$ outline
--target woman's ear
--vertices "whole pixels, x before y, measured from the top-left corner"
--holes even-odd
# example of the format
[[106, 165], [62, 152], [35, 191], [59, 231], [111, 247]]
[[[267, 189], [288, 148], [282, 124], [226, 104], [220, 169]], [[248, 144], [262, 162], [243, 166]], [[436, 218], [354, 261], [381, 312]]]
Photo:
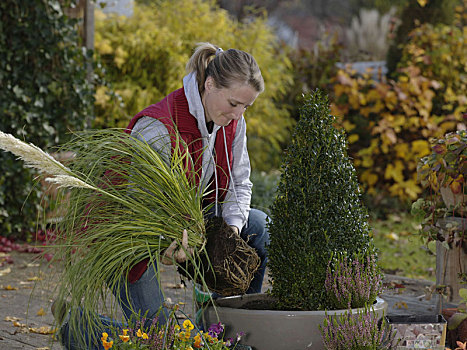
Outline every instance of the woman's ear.
[[208, 76], [205, 81], [204, 85], [205, 91], [211, 91], [214, 87], [214, 81], [212, 77], [213, 76]]

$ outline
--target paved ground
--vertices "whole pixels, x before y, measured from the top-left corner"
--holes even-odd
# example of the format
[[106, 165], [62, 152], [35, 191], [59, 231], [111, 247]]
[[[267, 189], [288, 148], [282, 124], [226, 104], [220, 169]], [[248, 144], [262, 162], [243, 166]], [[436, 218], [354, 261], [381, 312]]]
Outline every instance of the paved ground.
[[[60, 274], [60, 267], [46, 267], [34, 254], [13, 252], [8, 254], [13, 261], [13, 264], [4, 264], [0, 269], [0, 350], [34, 349], [49, 350], [62, 349], [59, 345], [53, 341], [53, 317], [50, 311], [52, 291]], [[167, 266], [162, 273], [162, 281], [168, 300], [173, 303], [181, 303], [180, 308], [180, 317], [184, 317], [183, 312], [189, 317], [193, 314], [191, 289], [184, 287], [174, 268]], [[0, 261], [6, 256], [0, 253]]]
[[[0, 269], [0, 350], [32, 349], [51, 350], [61, 349], [53, 340], [53, 318], [50, 311], [51, 299], [50, 300], [51, 291], [60, 274], [59, 267], [46, 267], [36, 259], [34, 254], [13, 252], [9, 256], [13, 260], [13, 264], [4, 264]], [[438, 314], [436, 299], [426, 300], [427, 291], [432, 282], [413, 280], [397, 276], [386, 275], [385, 283], [389, 289], [382, 296], [389, 303], [388, 314]], [[166, 295], [174, 304], [182, 302], [181, 309], [189, 317], [193, 317], [193, 306], [191, 288], [184, 287], [174, 268], [168, 266], [162, 272], [162, 281]], [[268, 290], [269, 286], [266, 281], [263, 287], [263, 291]], [[0, 254], [0, 262], [6, 257]]]

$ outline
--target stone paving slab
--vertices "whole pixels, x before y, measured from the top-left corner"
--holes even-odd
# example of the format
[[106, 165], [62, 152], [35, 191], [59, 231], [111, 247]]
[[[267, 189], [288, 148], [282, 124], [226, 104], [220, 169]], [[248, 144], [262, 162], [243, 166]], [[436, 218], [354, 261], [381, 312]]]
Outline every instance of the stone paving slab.
[[[0, 267], [0, 350], [34, 349], [49, 350], [62, 349], [52, 338], [50, 334], [40, 334], [40, 330], [45, 333], [53, 327], [53, 317], [50, 311], [52, 290], [60, 274], [60, 267], [46, 267], [37, 260], [33, 254], [14, 252], [9, 254], [15, 263]], [[438, 314], [436, 297], [429, 300], [425, 299], [427, 288], [434, 282], [419, 280], [415, 280], [393, 275], [386, 275], [385, 284], [388, 288], [382, 296], [388, 303], [388, 314]], [[178, 317], [194, 317], [192, 288], [191, 283], [184, 284], [173, 266], [165, 266], [161, 272], [162, 276], [162, 284], [168, 301], [174, 303], [181, 303]], [[271, 287], [266, 280], [263, 286], [263, 292]]]

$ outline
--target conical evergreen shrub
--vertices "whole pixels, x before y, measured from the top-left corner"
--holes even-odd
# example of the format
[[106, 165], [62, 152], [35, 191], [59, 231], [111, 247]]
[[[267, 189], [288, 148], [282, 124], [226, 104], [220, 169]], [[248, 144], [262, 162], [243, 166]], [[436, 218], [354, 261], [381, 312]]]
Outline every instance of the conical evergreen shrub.
[[272, 295], [278, 299], [279, 309], [300, 310], [319, 310], [331, 308], [324, 286], [327, 265], [333, 252], [347, 252], [349, 257], [357, 252], [365, 254], [374, 253], [367, 217], [367, 212], [360, 200], [360, 193], [354, 168], [347, 154], [345, 133], [332, 126], [336, 118], [330, 114], [328, 98], [323, 92], [317, 90], [313, 93], [305, 96], [298, 121], [282, 166], [282, 172], [276, 196], [271, 208], [271, 221], [269, 225], [271, 240], [269, 251], [269, 266], [272, 285]]

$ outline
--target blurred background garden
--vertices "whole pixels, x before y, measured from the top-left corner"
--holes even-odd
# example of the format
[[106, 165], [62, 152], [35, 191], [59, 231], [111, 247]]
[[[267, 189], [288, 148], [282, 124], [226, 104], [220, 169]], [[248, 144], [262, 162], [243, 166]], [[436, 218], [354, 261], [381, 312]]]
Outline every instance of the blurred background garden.
[[[353, 159], [384, 272], [414, 278], [435, 279], [435, 242], [422, 231], [421, 220], [411, 214], [411, 204], [431, 191], [422, 185], [417, 175], [417, 163], [431, 152], [430, 139], [466, 128], [467, 0], [455, 0], [198, 0], [5, 0], [0, 3], [0, 130], [32, 143], [52, 153], [70, 137], [70, 132], [91, 128], [125, 128], [133, 115], [181, 86], [185, 65], [197, 42], [208, 41], [227, 49], [231, 47], [247, 51], [254, 55], [262, 69], [266, 90], [245, 115], [248, 127], [248, 143], [253, 172], [253, 206], [268, 211], [279, 179], [281, 162], [297, 120], [302, 95], [317, 88], [323, 89], [329, 96], [332, 112], [347, 135], [349, 156]], [[53, 207], [53, 192], [42, 186], [33, 170], [24, 168], [12, 155], [2, 152], [0, 156], [0, 235], [13, 240], [33, 240], [41, 218], [52, 219], [58, 208]]]

